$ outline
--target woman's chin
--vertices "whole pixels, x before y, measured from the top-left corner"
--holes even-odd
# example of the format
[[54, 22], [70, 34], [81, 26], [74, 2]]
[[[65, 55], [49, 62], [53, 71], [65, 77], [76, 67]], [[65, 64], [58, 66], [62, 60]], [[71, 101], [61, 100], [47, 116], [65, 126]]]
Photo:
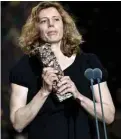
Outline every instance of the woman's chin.
[[60, 39], [49, 39], [47, 42], [51, 44], [54, 43], [59, 43], [60, 41]]

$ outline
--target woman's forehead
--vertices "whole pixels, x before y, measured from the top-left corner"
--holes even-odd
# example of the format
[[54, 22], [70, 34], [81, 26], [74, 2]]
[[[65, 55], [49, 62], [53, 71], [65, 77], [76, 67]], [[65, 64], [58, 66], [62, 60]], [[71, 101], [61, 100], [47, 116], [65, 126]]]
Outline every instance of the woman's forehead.
[[44, 9], [39, 12], [39, 17], [41, 18], [53, 16], [59, 16], [60, 17], [61, 16], [57, 9], [53, 7], [49, 7], [49, 8]]

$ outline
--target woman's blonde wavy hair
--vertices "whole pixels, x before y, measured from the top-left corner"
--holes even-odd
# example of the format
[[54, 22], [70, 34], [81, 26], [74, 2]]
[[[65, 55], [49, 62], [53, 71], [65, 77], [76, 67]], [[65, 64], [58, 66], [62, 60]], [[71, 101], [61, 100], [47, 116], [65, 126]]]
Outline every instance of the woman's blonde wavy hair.
[[78, 52], [80, 50], [79, 45], [82, 41], [82, 36], [78, 31], [74, 21], [70, 15], [65, 11], [63, 7], [59, 2], [46, 1], [44, 2], [40, 2], [37, 6], [33, 8], [31, 13], [22, 29], [21, 35], [19, 38], [19, 45], [21, 49], [22, 49], [24, 53], [31, 55], [31, 54], [34, 55], [36, 54], [36, 48], [41, 46], [44, 42], [41, 40], [40, 35], [39, 29], [37, 27], [37, 23], [39, 23], [39, 16], [38, 18], [39, 12], [43, 9], [47, 9], [45, 8], [53, 7], [57, 9], [60, 14], [61, 15], [64, 27], [64, 32], [61, 45], [61, 49], [64, 55], [68, 56], [69, 57], [73, 54]]

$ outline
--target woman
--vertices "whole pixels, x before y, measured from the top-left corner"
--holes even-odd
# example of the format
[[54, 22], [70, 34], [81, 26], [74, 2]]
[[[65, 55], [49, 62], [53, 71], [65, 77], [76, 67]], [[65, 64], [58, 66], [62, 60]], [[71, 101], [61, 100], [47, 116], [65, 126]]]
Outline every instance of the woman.
[[[79, 50], [79, 45], [82, 41], [82, 37], [79, 33], [73, 20], [60, 4], [56, 2], [40, 2], [37, 6], [32, 9], [32, 12], [23, 28], [22, 33], [19, 40], [20, 42], [20, 47], [25, 51], [25, 55], [15, 66], [11, 71], [10, 75], [10, 79], [12, 91], [11, 97], [10, 110], [10, 118], [14, 128], [20, 133], [26, 126], [28, 129], [28, 139], [47, 139], [51, 138], [56, 139], [89, 139], [95, 136], [91, 131], [90, 121], [91, 121], [90, 115], [94, 116], [94, 111], [92, 97], [90, 91], [90, 84], [88, 80], [84, 77], [84, 71], [88, 68], [100, 68], [103, 73], [103, 78], [100, 84], [101, 87], [105, 121], [108, 124], [112, 123], [114, 119], [115, 110], [109, 90], [107, 86], [106, 79], [106, 73], [104, 69], [95, 54], [86, 54], [80, 51]], [[48, 42], [51, 46], [51, 47], [64, 74], [60, 81], [58, 80], [57, 73], [58, 71], [53, 68], [49, 67], [44, 67], [36, 55], [36, 48], [40, 47]], [[98, 86], [96, 83], [94, 86], [94, 91], [96, 102], [97, 117], [102, 121], [102, 116], [100, 100], [99, 95]], [[64, 94], [68, 92], [72, 93], [73, 97], [61, 102], [56, 101], [53, 96], [57, 93]], [[55, 79], [58, 83], [58, 89], [53, 95], [53, 82]]]

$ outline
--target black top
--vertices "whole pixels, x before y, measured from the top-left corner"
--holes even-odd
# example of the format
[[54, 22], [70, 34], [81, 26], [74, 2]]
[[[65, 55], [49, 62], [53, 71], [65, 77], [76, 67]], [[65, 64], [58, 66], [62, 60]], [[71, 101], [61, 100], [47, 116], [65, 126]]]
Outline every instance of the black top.
[[[51, 139], [49, 138], [56, 139], [92, 139], [91, 137], [96, 135], [95, 125], [95, 121], [94, 124], [91, 119], [91, 116], [81, 107], [77, 101], [72, 98], [69, 99], [62, 102], [58, 102], [53, 96], [55, 96], [51, 93], [48, 97], [43, 106], [40, 110], [36, 117], [34, 119], [29, 125], [28, 127], [29, 139]], [[42, 70], [43, 66], [35, 56], [31, 57], [27, 56], [29, 55], [24, 55], [20, 60], [12, 69], [10, 73], [10, 82], [13, 83], [27, 87], [29, 90], [27, 99], [27, 103], [31, 101], [31, 100], [35, 95], [41, 87], [42, 83], [42, 77], [41, 79]], [[92, 99], [90, 88], [90, 83], [84, 76], [84, 71], [88, 68], [98, 68], [102, 69], [103, 77], [102, 81], [106, 81], [106, 75], [107, 75], [105, 70], [102, 66], [100, 62], [95, 54], [90, 54], [82, 53], [81, 55], [77, 54], [76, 58], [72, 65], [71, 65], [66, 69], [64, 70], [64, 74], [72, 79], [80, 93], [89, 98]]]

